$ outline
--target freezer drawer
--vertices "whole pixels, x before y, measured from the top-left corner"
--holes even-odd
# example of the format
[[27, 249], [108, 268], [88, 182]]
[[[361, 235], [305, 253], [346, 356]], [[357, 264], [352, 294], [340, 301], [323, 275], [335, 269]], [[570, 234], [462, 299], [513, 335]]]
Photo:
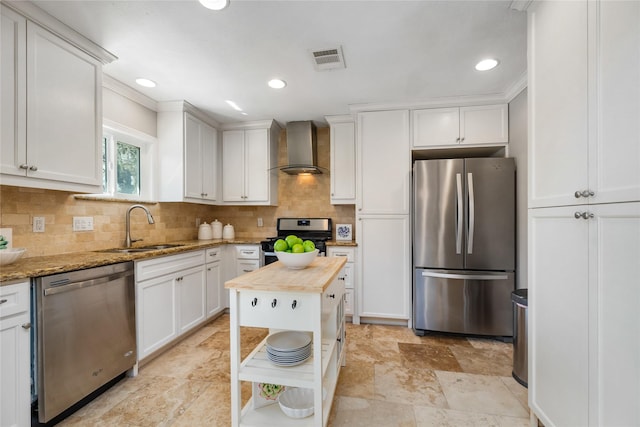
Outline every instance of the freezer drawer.
[[511, 293], [514, 289], [514, 272], [488, 272], [415, 269], [414, 286], [414, 326], [416, 330], [446, 332], [466, 334], [509, 337], [513, 336], [513, 317], [511, 302]]

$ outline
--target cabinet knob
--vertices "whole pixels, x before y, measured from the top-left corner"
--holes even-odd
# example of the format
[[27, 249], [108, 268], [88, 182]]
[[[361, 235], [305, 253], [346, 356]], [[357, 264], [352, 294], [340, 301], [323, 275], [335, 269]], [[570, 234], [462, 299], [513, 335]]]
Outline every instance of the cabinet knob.
[[25, 170], [29, 168], [30, 167], [26, 164], [23, 164], [19, 165], [20, 170], [21, 169], [24, 169]]
[[330, 298], [335, 299], [335, 294], [329, 294], [328, 293], [327, 298]]
[[586, 190], [580, 191], [579, 190], [574, 193], [575, 198], [585, 197], [591, 197], [595, 195], [595, 193], [594, 192], [590, 190]]
[[38, 170], [38, 167], [36, 166], [29, 166], [29, 170], [31, 171], [35, 171], [34, 172]]
[[460, 137], [456, 138], [456, 143], [459, 143], [460, 142], [460, 138], [458, 138]]
[[257, 304], [257, 300], [258, 302], [257, 298], [254, 298], [251, 302], [252, 307], [255, 307]]
[[9, 300], [5, 299], [1, 299], [0, 301], [0, 305], [1, 304], [5, 303]]
[[590, 212], [586, 212], [586, 211], [584, 212], [576, 212], [574, 213], [574, 217], [577, 219], [581, 219], [581, 218], [586, 220], [587, 219], [594, 218], [594, 214]]
[[344, 281], [345, 279], [345, 277], [338, 277], [338, 280], [340, 280]]
[[292, 309], [295, 309], [297, 305], [297, 300], [293, 300], [292, 305], [291, 304]]
[[277, 299], [274, 298], [271, 303], [272, 308], [275, 308], [277, 304]]
[[342, 342], [342, 339], [341, 338], [337, 338], [338, 343], [339, 342]]
[[23, 329], [29, 329], [31, 328], [31, 324], [32, 323], [29, 322], [25, 323], [21, 325]]

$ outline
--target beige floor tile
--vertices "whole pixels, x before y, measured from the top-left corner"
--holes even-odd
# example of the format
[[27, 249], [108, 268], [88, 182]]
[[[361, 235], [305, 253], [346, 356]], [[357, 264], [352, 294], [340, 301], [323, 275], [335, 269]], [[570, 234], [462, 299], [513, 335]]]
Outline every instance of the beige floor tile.
[[416, 344], [399, 342], [398, 345], [402, 360], [402, 365], [407, 368], [429, 369], [462, 372], [462, 369], [455, 356], [448, 346], [440, 345]]
[[331, 418], [331, 427], [416, 427], [412, 406], [410, 405], [384, 401], [363, 399], [350, 397], [339, 397], [333, 402], [336, 407], [335, 416]]
[[143, 366], [139, 371], [145, 375], [179, 378], [188, 378], [193, 368], [200, 365], [208, 360], [210, 356], [210, 351], [196, 347], [182, 345], [178, 345], [160, 356], [155, 358], [149, 363]]
[[499, 377], [484, 375], [439, 371], [435, 372], [450, 408], [460, 410], [488, 414], [525, 418], [529, 416], [528, 412]]
[[420, 343], [420, 337], [416, 336], [410, 328], [399, 326], [377, 325], [372, 325], [371, 327], [373, 339], [379, 341], [390, 341], [412, 343]]
[[336, 395], [341, 396], [346, 396], [370, 399], [374, 399], [374, 383], [375, 365], [370, 363], [352, 363], [342, 367], [338, 381]]
[[524, 407], [528, 408], [528, 389], [519, 383], [511, 376], [507, 377], [500, 377], [501, 380], [514, 395]]
[[429, 406], [442, 407], [447, 407], [447, 402], [437, 378], [433, 370], [423, 369], [403, 368], [392, 365], [376, 364], [374, 381], [375, 399], [403, 404]]
[[512, 367], [512, 359], [510, 354], [501, 350], [495, 351], [485, 349], [481, 349], [473, 347], [451, 346], [450, 349], [455, 356], [463, 372], [484, 375], [507, 376], [511, 375]]
[[415, 406], [414, 408], [417, 427], [499, 427], [499, 423], [495, 416], [487, 414], [461, 411], [442, 408]]

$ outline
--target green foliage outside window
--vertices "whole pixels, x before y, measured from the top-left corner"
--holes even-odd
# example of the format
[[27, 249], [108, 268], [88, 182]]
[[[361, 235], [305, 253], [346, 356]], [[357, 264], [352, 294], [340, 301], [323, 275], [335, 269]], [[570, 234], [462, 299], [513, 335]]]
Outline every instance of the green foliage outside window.
[[116, 156], [117, 178], [117, 192], [123, 194], [131, 194], [140, 195], [140, 148], [132, 145], [121, 142], [117, 142]]

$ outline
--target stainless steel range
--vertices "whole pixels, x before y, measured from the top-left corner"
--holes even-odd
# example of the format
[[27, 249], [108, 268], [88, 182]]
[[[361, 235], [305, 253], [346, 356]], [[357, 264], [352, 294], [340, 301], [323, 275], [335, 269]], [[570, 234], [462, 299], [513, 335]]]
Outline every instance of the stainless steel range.
[[260, 243], [264, 254], [264, 265], [278, 261], [274, 249], [274, 245], [275, 241], [288, 235], [294, 234], [304, 240], [312, 240], [319, 251], [319, 256], [326, 256], [326, 241], [331, 239], [332, 235], [332, 220], [329, 218], [277, 218], [277, 236], [268, 238]]

